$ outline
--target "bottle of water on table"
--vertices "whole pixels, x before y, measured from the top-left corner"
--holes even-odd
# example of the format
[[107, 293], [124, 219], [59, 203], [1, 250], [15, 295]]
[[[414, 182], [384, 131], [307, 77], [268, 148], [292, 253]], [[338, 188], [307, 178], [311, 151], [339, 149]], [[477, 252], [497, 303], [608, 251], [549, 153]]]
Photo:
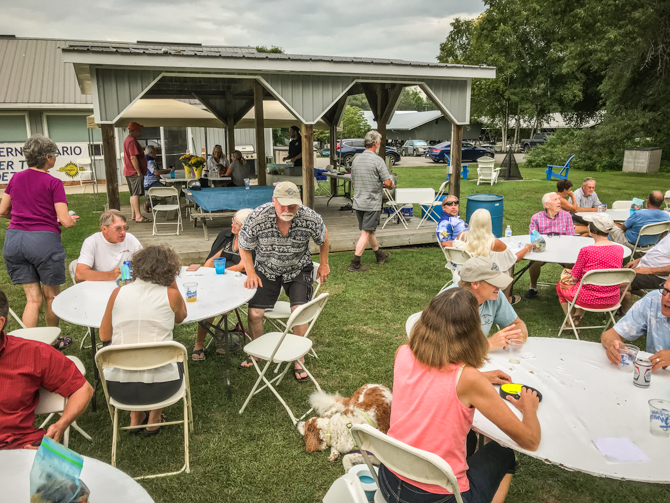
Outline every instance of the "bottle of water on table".
[[512, 230], [510, 225], [507, 225], [505, 232], [505, 237], [507, 238], [512, 236]]

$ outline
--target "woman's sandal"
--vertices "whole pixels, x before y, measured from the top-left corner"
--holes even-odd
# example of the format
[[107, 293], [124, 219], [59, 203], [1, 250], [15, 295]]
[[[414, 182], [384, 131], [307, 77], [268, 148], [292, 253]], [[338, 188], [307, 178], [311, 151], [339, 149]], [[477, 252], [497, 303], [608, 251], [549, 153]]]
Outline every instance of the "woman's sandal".
[[56, 341], [53, 345], [51, 346], [60, 351], [66, 348], [72, 344], [72, 338], [68, 337], [58, 337]]
[[[143, 430], [143, 436], [146, 438], [158, 435], [161, 431], [162, 430], [162, 426], [158, 426], [155, 430], [149, 430], [147, 429]], [[165, 414], [161, 414], [161, 419], [160, 423], [164, 423], [167, 422], [167, 417]]]
[[252, 357], [249, 357], [246, 359], [238, 365], [239, 370], [240, 369], [244, 369], [253, 368], [254, 365], [253, 364]]
[[[206, 357], [204, 353], [204, 349], [199, 349], [197, 350], [193, 350], [191, 356], [192, 361], [203, 361], [207, 358]], [[200, 356], [197, 358], [193, 357], [195, 356]]]
[[[136, 429], [128, 430], [130, 435], [132, 435], [136, 436], [141, 434], [143, 430], [142, 428], [138, 428]], [[141, 424], [141, 425], [145, 425], [148, 424], [149, 415], [149, 411], [145, 411], [145, 418]]]
[[141, 220], [133, 220], [137, 223], [151, 223], [154, 221], [151, 219], [147, 218], [143, 216]]

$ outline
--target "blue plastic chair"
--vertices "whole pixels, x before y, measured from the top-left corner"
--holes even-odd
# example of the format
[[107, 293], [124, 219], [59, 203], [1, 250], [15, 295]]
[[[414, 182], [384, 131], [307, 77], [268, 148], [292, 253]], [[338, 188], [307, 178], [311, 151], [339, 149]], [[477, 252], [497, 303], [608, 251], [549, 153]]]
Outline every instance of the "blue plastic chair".
[[[568, 179], [569, 170], [570, 168], [570, 164], [575, 155], [572, 155], [568, 160], [563, 166], [557, 165], [546, 165], [549, 167], [546, 171], [547, 176], [546, 180], [551, 182], [552, 177], [559, 179]], [[559, 172], [557, 173], [552, 170], [552, 168], [561, 168]]]
[[[461, 167], [461, 173], [463, 177], [464, 180], [468, 180], [467, 179], [469, 173], [468, 164], [462, 164]], [[450, 160], [449, 156], [445, 154], [445, 157], [447, 161], [447, 166], [450, 166]], [[449, 176], [448, 174], [446, 180], [449, 180]]]

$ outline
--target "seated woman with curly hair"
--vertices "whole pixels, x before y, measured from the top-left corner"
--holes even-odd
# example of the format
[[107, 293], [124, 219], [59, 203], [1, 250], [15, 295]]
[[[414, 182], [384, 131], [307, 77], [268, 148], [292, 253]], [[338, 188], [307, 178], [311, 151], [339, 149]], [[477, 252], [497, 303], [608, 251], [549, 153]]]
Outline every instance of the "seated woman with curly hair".
[[[176, 279], [182, 268], [176, 251], [166, 245], [158, 245], [144, 248], [133, 255], [131, 262], [135, 281], [125, 286], [116, 288], [109, 299], [100, 329], [100, 339], [104, 342], [111, 341], [111, 346], [171, 341], [175, 323], [181, 323], [187, 316], [186, 304], [177, 287]], [[173, 363], [147, 371], [128, 371], [114, 368], [106, 369], [105, 374], [110, 396], [125, 404], [138, 405], [151, 401], [155, 403], [169, 398], [180, 388], [183, 377], [183, 365]], [[148, 412], [131, 412], [131, 426], [146, 424], [155, 425], [166, 421], [161, 409]], [[154, 436], [160, 432], [160, 425], [143, 429], [130, 430], [130, 434], [138, 434], [143, 430], [145, 436]]]
[[[401, 346], [396, 353], [394, 368], [393, 399], [388, 436], [412, 446], [438, 455], [451, 466], [464, 502], [504, 501], [515, 469], [515, 456], [512, 450], [491, 441], [470, 456], [466, 455], [466, 439], [471, 429], [475, 408], [523, 448], [532, 451], [538, 448], [540, 441], [540, 426], [536, 413], [539, 401], [535, 392], [523, 389], [518, 399], [507, 397], [524, 415], [520, 421], [491, 384], [509, 382], [510, 377], [501, 371], [479, 372], [487, 357], [488, 344], [482, 330], [475, 296], [466, 289], [456, 288], [446, 290], [431, 300], [412, 329], [409, 344]], [[379, 471], [380, 490], [386, 502], [456, 502], [453, 495], [441, 487], [410, 480], [381, 465]]]

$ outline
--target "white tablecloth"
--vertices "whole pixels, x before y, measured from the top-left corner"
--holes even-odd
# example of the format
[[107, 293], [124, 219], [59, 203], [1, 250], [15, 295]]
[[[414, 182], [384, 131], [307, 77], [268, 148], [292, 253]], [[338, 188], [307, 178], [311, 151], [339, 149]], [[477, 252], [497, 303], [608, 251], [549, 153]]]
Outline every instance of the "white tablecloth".
[[[608, 209], [604, 212], [613, 218], [612, 219], [616, 222], [623, 222], [629, 218], [630, 214], [630, 209]], [[590, 221], [592, 216], [598, 212], [577, 212], [576, 215], [582, 217], [585, 221]]]
[[[153, 499], [149, 495], [139, 484], [126, 474], [114, 467], [98, 460], [84, 456], [83, 469], [80, 477], [90, 490], [90, 503], [118, 503], [122, 502], [145, 503], [153, 503]], [[18, 449], [20, 450], [0, 450], [0, 503], [21, 503], [30, 501], [30, 473], [37, 450]]]
[[[524, 260], [545, 262], [550, 263], [558, 263], [573, 264], [576, 262], [580, 249], [593, 244], [594, 240], [590, 237], [570, 236], [543, 236], [547, 243], [546, 250], [540, 253], [531, 252], [525, 255]], [[523, 247], [518, 244], [524, 245], [530, 242], [530, 235], [514, 235], [516, 236], [501, 238], [501, 240], [511, 248], [515, 254]], [[624, 250], [623, 258], [630, 257], [632, 252], [629, 248], [620, 245]]]
[[[544, 396], [537, 413], [543, 433], [541, 443], [537, 452], [529, 452], [522, 449], [505, 434], [477, 411], [474, 420], [474, 429], [504, 445], [529, 455], [566, 468], [604, 477], [649, 482], [670, 483], [670, 438], [654, 437], [649, 430], [649, 409], [647, 401], [653, 398], [670, 400], [670, 371], [662, 370], [653, 373], [650, 388], [643, 389], [633, 386], [632, 373], [623, 373], [608, 361], [603, 347], [597, 343], [567, 339], [530, 337], [522, 350], [535, 356], [530, 359], [522, 359], [519, 365], [510, 364], [507, 351], [501, 350], [489, 353], [490, 361], [483, 370], [499, 369], [510, 375], [515, 383], [524, 384], [538, 389]], [[616, 463], [607, 461], [591, 441], [603, 437], [628, 437], [650, 458], [650, 462], [632, 463]], [[521, 413], [510, 403], [510, 408], [521, 418]]]
[[[187, 282], [198, 282], [198, 301], [194, 303], [187, 303], [188, 316], [182, 323], [191, 323], [217, 316], [223, 313], [231, 311], [247, 303], [257, 291], [244, 288], [246, 275], [228, 271], [223, 275], [217, 275], [214, 269], [202, 267], [194, 272], [186, 272], [184, 266], [177, 280], [181, 294], [185, 299], [185, 289], [182, 285]], [[77, 284], [61, 292], [55, 299], [53, 303], [53, 310], [56, 315], [63, 320], [80, 326], [99, 328], [110, 296], [116, 287], [116, 283], [112, 281], [85, 281]]]

